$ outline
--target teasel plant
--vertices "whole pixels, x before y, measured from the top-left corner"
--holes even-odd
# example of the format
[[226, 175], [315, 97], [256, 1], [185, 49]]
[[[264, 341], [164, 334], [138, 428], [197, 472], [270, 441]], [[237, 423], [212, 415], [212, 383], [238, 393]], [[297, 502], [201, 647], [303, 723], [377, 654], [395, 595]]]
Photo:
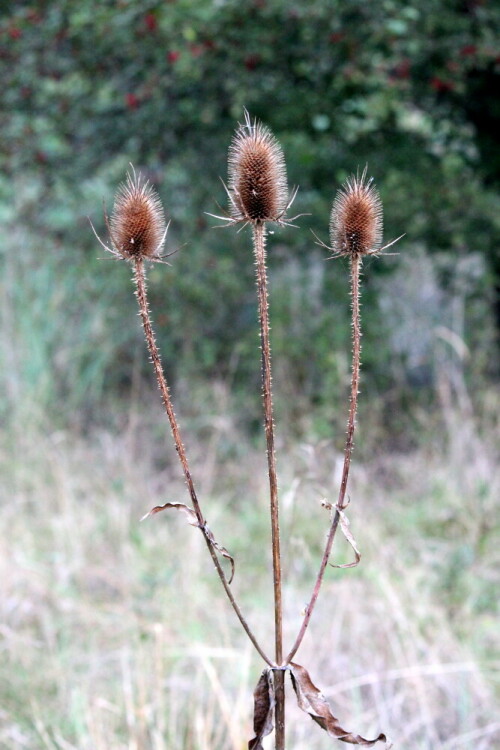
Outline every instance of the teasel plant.
[[[251, 118], [246, 109], [244, 123], [239, 125], [229, 148], [227, 194], [230, 206], [227, 215], [210, 215], [223, 220], [222, 226], [250, 227], [256, 273], [257, 301], [260, 334], [262, 393], [269, 487], [274, 599], [274, 658], [269, 657], [255, 636], [230, 589], [235, 567], [233, 557], [215, 538], [206, 521], [195, 487], [153, 330], [147, 295], [145, 263], [166, 263], [163, 251], [168, 229], [162, 205], [154, 188], [131, 168], [125, 183], [118, 188], [111, 217], [104, 215], [110, 244], [102, 241], [92, 225], [97, 240], [113, 257], [130, 262], [145, 338], [191, 502], [190, 506], [177, 502], [167, 502], [151, 509], [142, 519], [172, 508], [184, 513], [189, 524], [200, 529], [227, 597], [244, 630], [265, 664], [254, 692], [254, 736], [248, 743], [248, 750], [263, 750], [263, 739], [275, 729], [275, 750], [285, 750], [285, 674], [289, 672], [299, 707], [333, 738], [349, 744], [368, 746], [387, 741], [384, 733], [371, 740], [344, 729], [304, 667], [292, 661], [302, 642], [318, 597], [338, 526], [355, 552], [355, 561], [342, 567], [358, 565], [360, 556], [345, 515], [347, 486], [353, 447], [359, 385], [361, 342], [359, 279], [363, 257], [380, 254], [393, 243], [382, 248], [382, 206], [378, 193], [364, 170], [361, 176], [351, 177], [337, 194], [330, 218], [330, 245], [318, 242], [329, 251], [331, 258], [347, 257], [350, 263], [351, 279], [353, 347], [351, 393], [342, 479], [336, 505], [324, 502], [332, 513], [325, 549], [309, 603], [295, 642], [286, 656], [283, 641], [283, 614], [278, 485], [275, 446], [266, 248], [267, 224], [274, 223], [281, 227], [293, 226], [298, 216], [288, 218], [287, 214], [297, 194], [296, 188], [289, 195], [283, 149], [268, 128]], [[220, 557], [230, 562], [231, 574], [227, 577]]]
[[266, 257], [266, 224], [274, 223], [282, 227], [295, 226], [294, 222], [300, 215], [288, 218], [287, 214], [297, 194], [297, 187], [289, 195], [284, 155], [279, 143], [266, 126], [252, 119], [245, 110], [245, 120], [236, 131], [229, 149], [227, 194], [229, 202], [229, 214], [225, 216], [210, 214], [215, 218], [223, 220], [225, 226], [251, 227], [256, 274], [261, 346], [262, 388], [270, 493], [275, 623], [275, 663], [264, 670], [255, 690], [254, 724], [255, 736], [249, 743], [249, 750], [262, 750], [262, 738], [275, 728], [275, 749], [285, 749], [285, 704], [284, 675], [289, 670], [299, 707], [308, 713], [330, 736], [348, 743], [368, 746], [387, 739], [383, 733], [372, 741], [344, 730], [331, 712], [329, 705], [311, 679], [306, 669], [292, 661], [302, 642], [316, 602], [339, 524], [356, 555], [355, 562], [340, 567], [352, 567], [358, 564], [360, 556], [345, 513], [345, 500], [353, 443], [359, 384], [361, 340], [359, 304], [359, 278], [362, 255], [375, 255], [382, 251], [382, 205], [376, 190], [366, 178], [366, 169], [360, 178], [350, 178], [334, 201], [330, 221], [331, 247], [320, 242], [333, 257], [348, 256], [351, 260], [351, 284], [353, 323], [353, 354], [351, 395], [343, 474], [339, 496], [328, 534], [325, 550], [311, 598], [306, 608], [302, 626], [288, 655], [284, 657], [282, 627], [282, 588], [278, 488], [274, 442], [271, 357]]

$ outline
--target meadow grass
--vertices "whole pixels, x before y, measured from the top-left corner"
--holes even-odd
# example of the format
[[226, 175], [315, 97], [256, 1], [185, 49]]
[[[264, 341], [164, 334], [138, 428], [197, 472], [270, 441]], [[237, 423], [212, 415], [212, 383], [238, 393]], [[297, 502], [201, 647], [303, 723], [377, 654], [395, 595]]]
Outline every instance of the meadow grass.
[[[173, 450], [158, 417], [135, 406], [115, 432], [98, 429], [82, 438], [66, 431], [10, 431], [1, 437], [3, 497], [0, 513], [0, 645], [0, 748], [65, 750], [243, 750], [251, 735], [252, 693], [263, 665], [245, 638], [224, 596], [201, 536], [174, 513], [138, 521], [154, 504], [187, 499]], [[315, 615], [297, 658], [323, 690], [343, 725], [370, 736], [383, 729], [400, 750], [492, 750], [500, 745], [499, 692], [500, 659], [497, 611], [498, 519], [494, 516], [500, 481], [493, 469], [493, 424], [480, 436], [472, 419], [450, 413], [448, 430], [425, 446], [406, 454], [360, 450], [350, 488], [353, 503], [347, 512], [363, 556], [357, 569], [328, 571]], [[212, 531], [236, 558], [235, 592], [257, 636], [269, 647], [273, 643], [271, 559], [265, 459], [231, 419], [217, 417], [220, 398], [214, 391], [211, 409], [196, 415], [180, 414], [189, 435], [193, 469]], [[329, 519], [320, 502], [334, 493], [343, 459], [330, 441], [309, 441], [280, 447], [278, 469], [283, 502], [282, 521], [285, 645], [294, 639], [318, 564]], [[290, 699], [287, 703], [289, 748], [319, 750], [333, 743]], [[339, 538], [334, 545], [333, 562], [350, 560], [348, 546]]]

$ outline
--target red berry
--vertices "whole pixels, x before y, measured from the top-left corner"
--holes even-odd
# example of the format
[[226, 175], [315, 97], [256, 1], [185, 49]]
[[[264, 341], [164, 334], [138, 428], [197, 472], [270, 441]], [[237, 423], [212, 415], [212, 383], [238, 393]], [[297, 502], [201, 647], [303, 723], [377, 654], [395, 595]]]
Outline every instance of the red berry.
[[126, 105], [129, 109], [137, 109], [139, 105], [139, 100], [138, 98], [135, 94], [131, 93], [127, 93], [125, 97]]
[[463, 57], [474, 55], [476, 54], [477, 50], [477, 49], [476, 45], [470, 44], [469, 45], [465, 45], [460, 51], [460, 55]]
[[180, 55], [181, 54], [177, 51], [172, 51], [168, 52], [166, 57], [167, 57], [168, 62], [173, 63], [175, 63], [178, 59]]
[[244, 63], [247, 70], [252, 71], [257, 67], [261, 60], [261, 56], [257, 54], [253, 54], [246, 57]]
[[444, 80], [436, 76], [431, 79], [430, 82], [431, 87], [437, 92], [444, 92], [453, 90], [454, 86], [452, 82]]
[[156, 31], [158, 25], [156, 16], [152, 13], [147, 13], [144, 19], [144, 21], [146, 26], [149, 31], [152, 32]]

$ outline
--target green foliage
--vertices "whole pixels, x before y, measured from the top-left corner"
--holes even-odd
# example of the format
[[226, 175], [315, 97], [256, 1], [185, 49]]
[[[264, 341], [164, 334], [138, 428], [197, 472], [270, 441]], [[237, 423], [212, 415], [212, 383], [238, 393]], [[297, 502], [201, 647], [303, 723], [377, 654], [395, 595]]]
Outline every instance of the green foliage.
[[[500, 211], [494, 188], [499, 179], [498, 106], [493, 95], [499, 68], [495, 39], [500, 13], [495, 4], [465, 3], [342, 0], [295, 3], [273, 0], [244, 3], [183, 0], [140, 3], [131, 0], [31, 2], [19, 0], [0, 9], [1, 69], [4, 90], [0, 112], [3, 146], [0, 156], [0, 213], [9, 233], [22, 227], [23, 242], [11, 237], [9, 246], [17, 258], [42, 242], [45, 271], [39, 270], [39, 250], [20, 260], [16, 272], [26, 281], [16, 292], [32, 337], [44, 351], [38, 362], [72, 360], [71, 381], [80, 372], [78, 392], [88, 408], [98, 405], [102, 381], [110, 379], [119, 389], [127, 386], [138, 345], [126, 272], [115, 263], [94, 263], [100, 251], [84, 217], [89, 214], [101, 233], [106, 234], [99, 210], [103, 196], [109, 202], [131, 161], [156, 183], [171, 219], [170, 248], [183, 246], [168, 268], [151, 270], [150, 288], [161, 346], [171, 373], [230, 378], [236, 383], [260, 377], [254, 363], [257, 346], [252, 269], [245, 238], [229, 230], [213, 230], [205, 211], [220, 213], [217, 203], [226, 201], [219, 177], [225, 177], [227, 145], [244, 106], [271, 127], [284, 147], [291, 184], [300, 184], [297, 211], [312, 214], [299, 220], [301, 230], [277, 230], [269, 248], [273, 293], [273, 347], [284, 360], [286, 383], [304, 402], [328, 406], [342, 378], [348, 333], [337, 328], [347, 320], [346, 274], [339, 264], [325, 264], [308, 229], [325, 238], [331, 200], [342, 179], [367, 161], [380, 189], [385, 209], [387, 240], [406, 231], [400, 252], [410, 254], [415, 243], [448, 259], [442, 282], [452, 273], [456, 255], [480, 254], [485, 260], [481, 277], [466, 300], [485, 296], [483, 329], [489, 330], [499, 270]], [[395, 382], [381, 340], [388, 330], [382, 312], [371, 289], [373, 276], [388, 280], [398, 258], [372, 263], [366, 274], [365, 362], [377, 390], [384, 392]], [[39, 311], [20, 301], [51, 287], [40, 274], [55, 274], [66, 326], [76, 325], [81, 337], [74, 347], [55, 331], [42, 295]], [[474, 332], [465, 331], [466, 343], [484, 360]], [[68, 381], [60, 386], [65, 397], [70, 390]], [[481, 372], [492, 369], [491, 358]]]

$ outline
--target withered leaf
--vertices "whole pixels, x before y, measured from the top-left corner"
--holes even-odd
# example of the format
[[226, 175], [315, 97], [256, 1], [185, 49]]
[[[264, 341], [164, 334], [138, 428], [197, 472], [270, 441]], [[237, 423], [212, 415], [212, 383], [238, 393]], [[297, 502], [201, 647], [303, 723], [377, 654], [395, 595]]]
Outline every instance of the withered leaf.
[[194, 510], [185, 504], [176, 502], [168, 502], [163, 505], [154, 507], [140, 519], [141, 522], [149, 517], [158, 513], [164, 510], [172, 508], [180, 511], [186, 514], [187, 520], [188, 523], [193, 526], [198, 527], [199, 525], [198, 519]]
[[226, 559], [230, 562], [231, 566], [231, 574], [228, 582], [230, 585], [234, 577], [235, 567], [234, 559], [231, 555], [226, 548], [219, 544], [215, 539], [213, 534], [207, 525], [205, 524], [203, 531], [210, 542], [217, 551]]
[[166, 509], [174, 509], [183, 512], [186, 516], [187, 522], [192, 526], [200, 528], [211, 545], [226, 559], [230, 562], [231, 568], [231, 574], [228, 583], [232, 582], [234, 576], [235, 566], [234, 560], [228, 550], [217, 542], [212, 532], [209, 528], [206, 523], [202, 527], [199, 522], [198, 518], [194, 509], [182, 503], [174, 502], [168, 502], [163, 505], [154, 507], [140, 519], [142, 521]]
[[341, 568], [350, 568], [355, 567], [359, 564], [361, 557], [357, 544], [350, 530], [350, 522], [342, 509], [337, 505], [335, 508], [339, 515], [339, 523], [344, 536], [354, 551], [355, 555], [355, 561], [350, 563], [342, 564], [335, 564], [331, 563], [332, 567]]
[[262, 673], [254, 692], [254, 715], [253, 726], [255, 737], [248, 742], [248, 750], [263, 750], [262, 739], [273, 731], [273, 712], [275, 703], [274, 692], [274, 685], [270, 669], [265, 669]]
[[358, 735], [353, 734], [343, 729], [331, 712], [330, 706], [320, 691], [313, 683], [306, 669], [298, 664], [291, 663], [290, 668], [292, 683], [297, 696], [297, 701], [300, 708], [311, 716], [316, 723], [332, 737], [349, 744], [371, 746], [380, 741], [387, 741], [386, 736], [381, 733], [376, 739], [368, 740]]

